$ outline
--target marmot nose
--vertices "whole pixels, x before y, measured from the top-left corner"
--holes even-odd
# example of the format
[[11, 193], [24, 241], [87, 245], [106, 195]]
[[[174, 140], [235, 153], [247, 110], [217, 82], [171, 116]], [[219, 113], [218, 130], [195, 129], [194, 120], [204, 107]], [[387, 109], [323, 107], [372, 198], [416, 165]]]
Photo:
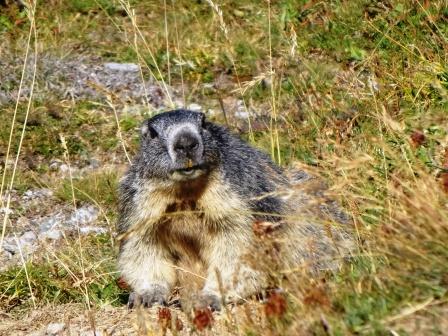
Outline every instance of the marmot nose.
[[181, 133], [174, 142], [173, 147], [174, 151], [178, 154], [184, 155], [189, 158], [194, 158], [197, 156], [199, 149], [200, 145], [200, 141], [199, 140], [194, 134], [188, 133]]

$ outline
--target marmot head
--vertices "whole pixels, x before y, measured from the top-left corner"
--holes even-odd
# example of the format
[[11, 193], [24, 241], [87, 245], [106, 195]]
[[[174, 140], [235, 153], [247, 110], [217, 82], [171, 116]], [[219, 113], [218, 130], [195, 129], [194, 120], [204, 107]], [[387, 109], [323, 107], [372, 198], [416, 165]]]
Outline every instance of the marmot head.
[[180, 109], [159, 114], [145, 121], [142, 126], [141, 131], [141, 147], [139, 166], [145, 171], [146, 175], [154, 176], [159, 178], [177, 181], [184, 181], [193, 180], [207, 174], [217, 165], [219, 158], [219, 153], [217, 144], [212, 135], [210, 129], [213, 125], [205, 120], [205, 115], [202, 113], [185, 110]]

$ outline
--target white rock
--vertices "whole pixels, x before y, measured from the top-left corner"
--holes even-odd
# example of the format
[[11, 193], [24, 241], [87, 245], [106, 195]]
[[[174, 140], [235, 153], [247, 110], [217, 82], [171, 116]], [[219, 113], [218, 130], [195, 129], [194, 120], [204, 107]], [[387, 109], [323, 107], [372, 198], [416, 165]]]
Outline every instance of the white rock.
[[46, 331], [46, 335], [57, 335], [61, 333], [65, 328], [65, 324], [63, 323], [50, 323], [47, 327]]
[[35, 189], [27, 190], [24, 194], [23, 198], [26, 199], [30, 199], [47, 197], [51, 197], [53, 194], [53, 193], [50, 189], [42, 188], [40, 189]]
[[187, 108], [190, 110], [199, 112], [200, 111], [202, 110], [202, 106], [198, 104], [194, 103], [190, 104], [189, 104]]
[[20, 238], [20, 240], [25, 242], [30, 243], [34, 242], [37, 238], [36, 234], [35, 233], [31, 231], [26, 231]]
[[91, 233], [102, 234], [107, 232], [108, 231], [104, 228], [100, 227], [86, 226], [88, 227], [82, 227], [80, 228], [80, 232], [83, 234], [87, 234]]
[[138, 72], [140, 68], [139, 65], [131, 63], [117, 63], [111, 62], [109, 63], [105, 63], [104, 65], [105, 69], [114, 71], [129, 72]]
[[246, 111], [236, 111], [234, 115], [235, 115], [235, 117], [239, 119], [243, 119], [247, 120], [249, 117], [249, 113]]
[[65, 173], [69, 171], [70, 167], [66, 164], [61, 164], [59, 167], [59, 171], [63, 173]]
[[5, 207], [0, 207], [0, 213], [6, 214], [10, 215], [13, 214], [13, 210], [9, 208]]
[[42, 233], [39, 235], [39, 239], [46, 239], [56, 240], [60, 239], [63, 235], [62, 236], [62, 231], [57, 229], [52, 229]]

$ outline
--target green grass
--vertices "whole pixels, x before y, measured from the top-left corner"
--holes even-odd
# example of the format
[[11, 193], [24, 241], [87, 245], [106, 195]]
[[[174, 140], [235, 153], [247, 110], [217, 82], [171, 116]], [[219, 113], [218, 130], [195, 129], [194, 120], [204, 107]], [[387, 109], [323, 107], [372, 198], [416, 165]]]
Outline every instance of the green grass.
[[106, 172], [92, 173], [84, 177], [71, 180], [68, 178], [63, 180], [56, 190], [56, 195], [60, 200], [68, 203], [73, 202], [73, 194], [77, 202], [81, 202], [94, 203], [101, 206], [106, 210], [113, 213], [115, 212], [117, 205], [117, 195], [118, 177], [116, 171], [104, 171]]
[[[335, 186], [332, 191], [351, 213], [357, 224], [362, 242], [358, 256], [340, 273], [325, 278], [330, 303], [311, 306], [303, 304], [306, 293], [316, 285], [306, 280], [289, 288], [295, 304], [291, 313], [301, 317], [302, 324], [271, 323], [273, 334], [293, 334], [297, 325], [316, 335], [386, 334], [393, 330], [405, 335], [404, 325], [395, 324], [425, 313], [436, 317], [435, 307], [446, 305], [448, 286], [447, 282], [448, 240], [446, 196], [441, 179], [442, 167], [447, 167], [448, 67], [447, 63], [448, 9], [444, 1], [320, 1], [284, 0], [271, 3], [271, 30], [268, 29], [268, 9], [266, 1], [218, 1], [228, 33], [224, 35], [218, 16], [206, 1], [167, 1], [168, 53], [166, 47], [164, 10], [158, 1], [133, 1], [137, 22], [150, 49], [137, 37], [135, 45], [132, 25], [118, 2], [78, 0], [68, 3], [54, 2], [51, 12], [45, 3], [39, 5], [37, 22], [40, 42], [45, 50], [76, 55], [81, 47], [89, 54], [120, 62], [140, 62], [162, 79], [179, 88], [183, 78], [187, 102], [194, 101], [219, 111], [218, 99], [229, 96], [241, 99], [258, 111], [272, 111], [272, 91], [275, 95], [280, 148], [272, 148], [269, 120], [266, 128], [242, 135], [247, 140], [271, 153], [276, 159], [279, 150], [282, 165], [300, 161], [310, 166]], [[48, 179], [48, 159], [64, 157], [59, 135], [66, 137], [71, 160], [80, 160], [94, 153], [103, 157], [117, 155], [124, 159], [113, 114], [108, 108], [87, 102], [72, 104], [44, 101], [35, 103], [24, 145], [24, 155], [42, 163], [31, 172], [21, 168], [16, 187], [22, 191], [40, 179]], [[83, 288], [73, 287], [57, 260], [51, 259], [28, 265], [38, 305], [53, 302], [85, 301]], [[80, 202], [98, 202], [113, 219], [117, 174], [106, 172], [87, 176], [74, 181], [76, 199]], [[23, 270], [14, 269], [0, 274], [0, 295], [7, 298], [7, 307], [30, 306], [29, 293]], [[28, 29], [27, 22], [13, 24], [24, 17], [23, 10], [13, 7], [0, 13], [0, 32], [6, 39], [15, 40], [8, 48], [21, 51]], [[123, 292], [116, 287], [114, 276], [94, 277], [87, 290], [95, 303], [120, 302]], [[119, 124], [131, 155], [138, 146], [138, 126], [143, 117], [121, 114]], [[110, 259], [97, 267], [98, 275], [113, 271], [113, 249], [107, 236], [91, 244]], [[5, 126], [0, 131], [0, 153], [6, 149], [13, 106], [1, 107], [0, 122]], [[60, 202], [72, 203], [71, 181], [63, 180], [53, 184]], [[223, 75], [231, 84], [218, 89], [201, 89], [200, 84], [218, 82]], [[430, 298], [435, 304], [407, 316], [399, 315]], [[24, 109], [21, 104], [13, 146], [16, 151]], [[416, 145], [411, 137], [417, 130], [424, 134], [424, 142]], [[258, 76], [269, 78], [271, 53], [274, 73], [270, 86]], [[250, 325], [247, 334], [258, 334], [257, 325]], [[238, 121], [230, 117], [230, 128], [237, 129]], [[244, 94], [239, 93], [239, 82], [248, 87]], [[55, 118], [49, 111], [55, 107], [61, 117]], [[69, 263], [76, 270], [76, 253]], [[323, 325], [320, 317], [324, 315], [329, 327]]]
[[[83, 260], [91, 265], [86, 271], [76, 258], [79, 257], [79, 250], [75, 243], [60, 250], [46, 260], [42, 260], [27, 263], [23, 266], [12, 268], [0, 274], [1, 308], [10, 311], [14, 309], [20, 311], [32, 307], [32, 296], [38, 304], [59, 304], [73, 302], [84, 302], [87, 295], [93, 304], [106, 304], [121, 305], [126, 302], [127, 296], [124, 290], [120, 289], [117, 283], [118, 276], [115, 268], [114, 255], [114, 250], [110, 245], [111, 237], [107, 235], [101, 235], [94, 237], [82, 238]], [[28, 274], [29, 282], [25, 271], [24, 266]], [[29, 286], [32, 290], [32, 295]]]

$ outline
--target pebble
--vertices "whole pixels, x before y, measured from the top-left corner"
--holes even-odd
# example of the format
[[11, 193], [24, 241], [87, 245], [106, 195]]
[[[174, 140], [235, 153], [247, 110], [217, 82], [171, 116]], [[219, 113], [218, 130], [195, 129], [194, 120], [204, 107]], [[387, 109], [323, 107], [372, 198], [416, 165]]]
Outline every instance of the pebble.
[[136, 64], [132, 63], [117, 63], [112, 62], [108, 63], [105, 63], [104, 65], [105, 69], [114, 71], [129, 72], [137, 72], [140, 70], [140, 66]]
[[24, 200], [28, 200], [38, 198], [50, 197], [54, 194], [53, 193], [50, 189], [43, 188], [41, 189], [34, 189], [28, 190], [24, 193], [23, 198]]
[[86, 227], [82, 227], [80, 228], [80, 232], [83, 234], [87, 234], [91, 233], [102, 234], [106, 233], [108, 231], [106, 229], [101, 227], [88, 226]]
[[237, 119], [242, 119], [247, 120], [249, 117], [249, 113], [246, 111], [236, 111], [235, 114], [234, 114]]
[[44, 239], [57, 240], [61, 239], [63, 235], [61, 230], [56, 229], [52, 229], [50, 230], [49, 230], [40, 234], [39, 235], [39, 239]]
[[13, 214], [13, 210], [9, 208], [5, 207], [0, 207], [0, 213], [6, 214], [10, 215]]
[[202, 106], [198, 104], [194, 103], [190, 104], [189, 104], [187, 108], [188, 109], [193, 111], [197, 111], [198, 112], [202, 110]]
[[47, 327], [46, 331], [46, 335], [57, 335], [63, 332], [65, 328], [65, 324], [63, 323], [50, 323]]

